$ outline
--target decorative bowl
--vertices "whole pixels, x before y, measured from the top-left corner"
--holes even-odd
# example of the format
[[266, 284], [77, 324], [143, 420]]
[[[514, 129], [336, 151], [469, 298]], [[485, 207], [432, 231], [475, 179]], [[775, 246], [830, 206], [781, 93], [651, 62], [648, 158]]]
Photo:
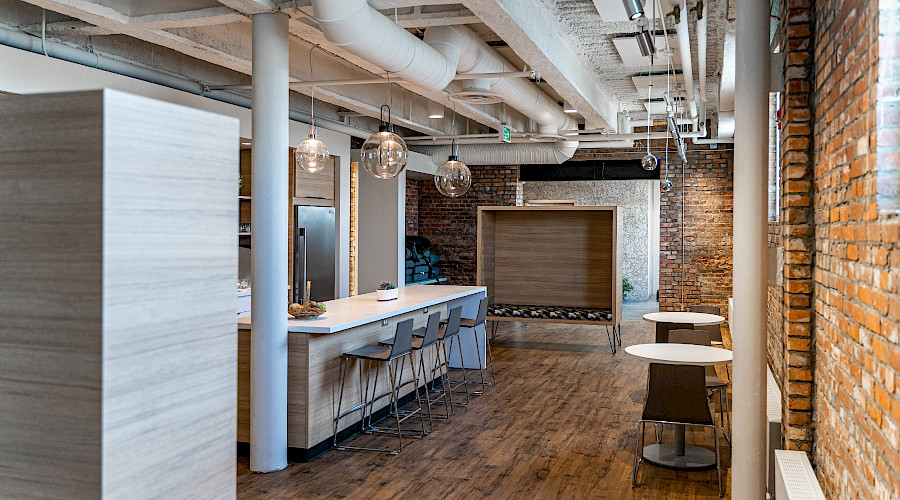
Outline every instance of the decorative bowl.
[[378, 301], [384, 301], [397, 299], [399, 290], [397, 287], [393, 289], [381, 290], [382, 289], [376, 290], [376, 296]]
[[290, 307], [288, 311], [290, 315], [297, 319], [313, 319], [325, 313], [326, 311], [317, 307], [299, 307], [301, 308], [290, 309]]

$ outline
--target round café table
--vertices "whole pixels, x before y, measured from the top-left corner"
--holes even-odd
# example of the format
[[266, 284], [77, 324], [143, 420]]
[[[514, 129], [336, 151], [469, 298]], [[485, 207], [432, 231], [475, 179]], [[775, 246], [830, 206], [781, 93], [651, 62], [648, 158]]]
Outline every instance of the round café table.
[[670, 323], [684, 323], [691, 324], [698, 326], [712, 325], [724, 323], [725, 318], [721, 316], [712, 314], [682, 311], [666, 311], [662, 312], [656, 312], [643, 315], [645, 321], [657, 323], [663, 322]]
[[[651, 362], [664, 364], [709, 366], [730, 363], [733, 358], [732, 351], [708, 346], [668, 343], [635, 344], [624, 349], [626, 353]], [[716, 457], [713, 451], [697, 446], [685, 445], [685, 425], [676, 425], [676, 441], [672, 443], [651, 444], [643, 448], [643, 458], [650, 463], [669, 468], [683, 470], [693, 470], [714, 467], [716, 463]]]

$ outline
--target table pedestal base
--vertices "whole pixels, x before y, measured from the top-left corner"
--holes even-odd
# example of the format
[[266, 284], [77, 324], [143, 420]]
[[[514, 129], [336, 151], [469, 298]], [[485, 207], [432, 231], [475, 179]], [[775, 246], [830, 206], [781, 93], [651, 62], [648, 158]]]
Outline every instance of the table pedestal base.
[[716, 464], [716, 456], [714, 452], [702, 447], [687, 445], [685, 447], [684, 455], [680, 456], [676, 454], [678, 448], [676, 443], [663, 443], [645, 446], [643, 450], [643, 456], [644, 460], [651, 464], [663, 467], [682, 470], [697, 470], [702, 469], [715, 468]]

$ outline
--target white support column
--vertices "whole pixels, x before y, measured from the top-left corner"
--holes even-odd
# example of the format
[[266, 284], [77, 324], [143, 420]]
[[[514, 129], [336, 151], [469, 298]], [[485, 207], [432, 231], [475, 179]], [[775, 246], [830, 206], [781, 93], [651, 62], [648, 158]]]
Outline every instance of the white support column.
[[736, 3], [736, 68], [734, 182], [734, 252], [733, 256], [734, 340], [733, 415], [732, 498], [757, 500], [765, 498], [766, 476], [766, 444], [765, 433], [766, 385], [767, 233], [767, 104], [769, 76], [769, 2], [765, 0], [743, 0]]
[[256, 472], [270, 472], [284, 469], [287, 464], [287, 313], [288, 248], [288, 171], [287, 167], [289, 110], [288, 67], [288, 17], [280, 12], [252, 15], [252, 193], [252, 274], [253, 278], [250, 388], [251, 392], [250, 420], [250, 469]]

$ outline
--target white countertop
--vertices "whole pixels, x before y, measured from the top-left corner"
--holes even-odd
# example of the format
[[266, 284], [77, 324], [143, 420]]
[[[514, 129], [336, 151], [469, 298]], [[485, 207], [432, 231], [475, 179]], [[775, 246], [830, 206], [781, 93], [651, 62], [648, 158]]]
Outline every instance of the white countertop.
[[[326, 313], [314, 319], [300, 320], [288, 316], [288, 332], [323, 334], [333, 333], [406, 313], [418, 309], [479, 293], [486, 293], [486, 288], [481, 286], [418, 285], [399, 287], [398, 299], [388, 301], [377, 301], [375, 292], [326, 302]], [[251, 327], [252, 316], [238, 319], [238, 328], [245, 330]]]
[[677, 365], [713, 365], [731, 363], [733, 356], [732, 351], [725, 349], [708, 346], [671, 343], [655, 343], [651, 344], [639, 344], [626, 347], [625, 351], [629, 354], [653, 362]]

